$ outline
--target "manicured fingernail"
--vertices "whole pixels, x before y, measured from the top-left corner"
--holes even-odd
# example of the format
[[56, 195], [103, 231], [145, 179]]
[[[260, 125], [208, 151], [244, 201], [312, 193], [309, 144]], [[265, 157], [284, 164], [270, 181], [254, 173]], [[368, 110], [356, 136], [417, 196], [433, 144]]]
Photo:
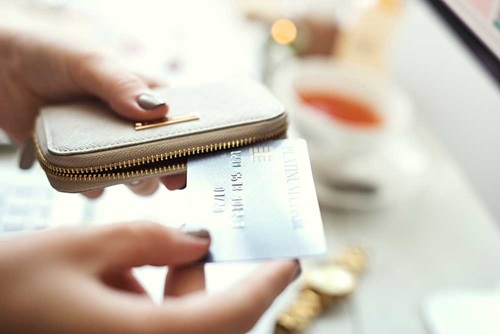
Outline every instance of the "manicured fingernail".
[[137, 186], [141, 184], [142, 184], [143, 181], [141, 180], [137, 180], [129, 182], [129, 185], [132, 186]]
[[298, 279], [300, 276], [302, 272], [302, 268], [300, 263], [299, 260], [296, 259], [294, 262], [298, 265], [298, 267], [295, 271], [294, 275], [293, 276], [292, 282]]
[[201, 228], [196, 227], [192, 227], [184, 225], [179, 229], [186, 234], [197, 238], [204, 239], [210, 239], [210, 235], [208, 231], [208, 230]]
[[34, 144], [32, 139], [29, 139], [23, 147], [19, 162], [19, 167], [22, 169], [30, 169], [33, 164], [35, 160], [35, 151]]
[[150, 94], [143, 94], [139, 96], [137, 101], [140, 107], [146, 110], [150, 110], [162, 105], [166, 104], [167, 103], [157, 96]]
[[293, 281], [297, 280], [300, 276], [302, 272], [302, 269], [300, 265], [299, 267], [296, 271], [294, 276]]

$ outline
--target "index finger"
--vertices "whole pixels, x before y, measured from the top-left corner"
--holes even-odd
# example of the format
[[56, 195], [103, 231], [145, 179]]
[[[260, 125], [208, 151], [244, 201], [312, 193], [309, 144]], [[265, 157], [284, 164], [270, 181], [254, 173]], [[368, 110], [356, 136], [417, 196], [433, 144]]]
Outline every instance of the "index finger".
[[[236, 285], [225, 292], [208, 296], [203, 292], [186, 295], [182, 297], [169, 299], [160, 307], [153, 306], [147, 298], [104, 288], [100, 285], [86, 284], [79, 288], [78, 293], [83, 293], [75, 300], [73, 309], [79, 312], [79, 317], [74, 318], [80, 323], [75, 327], [83, 333], [99, 332], [127, 334], [125, 333], [202, 333], [206, 334], [217, 333], [244, 333], [250, 330], [275, 299], [288, 285], [296, 276], [300, 267], [297, 261], [272, 262], [262, 266], [253, 275], [242, 280]], [[68, 293], [63, 295], [63, 302], [68, 297], [74, 299], [74, 295]], [[91, 290], [83, 292], [85, 287]], [[63, 324], [69, 327], [71, 323]]]
[[188, 296], [182, 299], [167, 301], [161, 309], [156, 325], [159, 331], [168, 328], [174, 332], [193, 333], [244, 333], [250, 330], [272, 303], [297, 275], [300, 267], [298, 261], [277, 261], [263, 265], [255, 272], [241, 281], [225, 292], [212, 295], [201, 293]]

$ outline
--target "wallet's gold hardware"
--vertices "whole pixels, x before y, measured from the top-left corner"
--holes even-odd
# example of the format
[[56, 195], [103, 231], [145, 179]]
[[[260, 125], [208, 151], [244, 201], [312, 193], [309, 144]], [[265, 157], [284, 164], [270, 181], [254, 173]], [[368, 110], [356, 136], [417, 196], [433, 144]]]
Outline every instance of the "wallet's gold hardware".
[[171, 117], [166, 117], [162, 119], [153, 121], [141, 122], [136, 122], [135, 125], [135, 129], [136, 131], [164, 126], [174, 124], [199, 120], [199, 116], [197, 115], [189, 114], [191, 115], [186, 115]]
[[[159, 174], [171, 171], [176, 172], [183, 171], [186, 167], [185, 163], [174, 160], [175, 159], [199, 154], [244, 146], [259, 142], [278, 138], [283, 136], [287, 130], [287, 124], [285, 124], [278, 129], [265, 135], [261, 136], [243, 138], [230, 141], [214, 143], [157, 154], [103, 165], [83, 167], [78, 168], [57, 166], [52, 164], [44, 157], [36, 136], [34, 136], [34, 141], [37, 155], [40, 162], [45, 171], [52, 177], [65, 180], [74, 181], [93, 181], [105, 179], [126, 179], [144, 175], [152, 175]], [[161, 163], [157, 168], [150, 165], [156, 163]], [[135, 169], [131, 171], [127, 170], [131, 168]]]
[[56, 179], [62, 180], [77, 181], [93, 181], [122, 179], [126, 179], [143, 176], [152, 176], [163, 173], [168, 172], [183, 172], [186, 168], [186, 163], [179, 163], [165, 166], [150, 168], [134, 171], [112, 172], [108, 173], [86, 174], [68, 174], [55, 172], [46, 168], [46, 166], [42, 166], [46, 173], [52, 177]]

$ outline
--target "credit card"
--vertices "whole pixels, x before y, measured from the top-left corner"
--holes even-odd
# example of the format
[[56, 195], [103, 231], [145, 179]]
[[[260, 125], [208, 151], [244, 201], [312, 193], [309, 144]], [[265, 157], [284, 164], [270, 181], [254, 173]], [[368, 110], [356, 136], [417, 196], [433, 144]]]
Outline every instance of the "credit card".
[[186, 210], [186, 225], [206, 228], [210, 232], [212, 240], [210, 252], [206, 262], [236, 261], [278, 258], [297, 258], [323, 254], [326, 249], [324, 232], [310, 165], [306, 142], [300, 139], [288, 139], [260, 143], [200, 157], [190, 157], [188, 161], [186, 194], [189, 201]]

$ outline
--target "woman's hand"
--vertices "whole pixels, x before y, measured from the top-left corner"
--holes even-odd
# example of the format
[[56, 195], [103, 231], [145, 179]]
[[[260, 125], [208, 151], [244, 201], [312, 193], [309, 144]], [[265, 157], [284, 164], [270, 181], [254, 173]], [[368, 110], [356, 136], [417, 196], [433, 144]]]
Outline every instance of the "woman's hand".
[[[0, 125], [14, 142], [23, 148], [30, 138], [39, 109], [46, 104], [67, 101], [85, 96], [95, 96], [103, 100], [119, 115], [132, 120], [151, 120], [165, 117], [169, 107], [149, 89], [160, 84], [158, 81], [135, 74], [112, 59], [93, 49], [89, 49], [85, 46], [19, 32], [0, 31]], [[127, 185], [136, 193], [146, 195], [153, 193], [158, 188], [158, 180], [153, 179]], [[177, 177], [160, 180], [170, 189], [182, 188], [185, 184], [185, 178]], [[87, 193], [87, 197], [98, 197], [102, 190]]]
[[[207, 232], [201, 231], [184, 232], [147, 222], [114, 225], [90, 229], [81, 228], [42, 232], [0, 242], [0, 321], [3, 332], [14, 333], [167, 333], [243, 333], [249, 330], [273, 301], [294, 278], [299, 268], [297, 263], [292, 261], [268, 263], [256, 273], [225, 292], [212, 295], [197, 290], [200, 284], [199, 268], [192, 264], [205, 256], [211, 243]], [[144, 265], [171, 266], [167, 280], [163, 305], [155, 306], [131, 272], [132, 268]]]
[[84, 47], [42, 36], [36, 36], [19, 33], [0, 32], [0, 124], [17, 144], [23, 145], [30, 137], [38, 110], [44, 104], [67, 101], [84, 96], [96, 96], [104, 101], [121, 116], [133, 120], [151, 120], [160, 118], [166, 115], [168, 108], [164, 101], [154, 96], [150, 88], [157, 83], [139, 76], [128, 70], [112, 59], [95, 50], [89, 50]]

